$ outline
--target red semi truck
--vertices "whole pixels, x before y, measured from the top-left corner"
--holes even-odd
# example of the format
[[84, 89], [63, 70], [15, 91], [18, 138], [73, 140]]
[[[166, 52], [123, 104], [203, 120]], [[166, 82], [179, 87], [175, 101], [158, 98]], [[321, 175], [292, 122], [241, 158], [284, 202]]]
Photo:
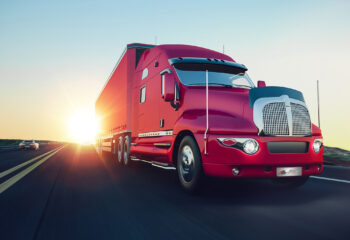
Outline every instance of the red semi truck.
[[304, 183], [310, 175], [320, 174], [323, 169], [323, 142], [320, 128], [311, 123], [309, 112], [301, 92], [289, 88], [279, 87], [267, 87], [263, 81], [258, 81], [257, 88], [247, 74], [247, 67], [235, 62], [232, 58], [224, 54], [200, 47], [185, 45], [151, 45], [134, 43], [128, 44], [97, 100], [95, 106], [96, 113], [100, 117], [103, 131], [96, 142], [100, 152], [105, 151], [113, 153], [113, 159], [123, 165], [129, 165], [135, 161], [142, 161], [164, 169], [176, 170], [182, 187], [188, 191], [196, 191], [204, 175], [210, 176], [234, 178], [271, 178], [274, 182], [286, 186], [298, 186]]

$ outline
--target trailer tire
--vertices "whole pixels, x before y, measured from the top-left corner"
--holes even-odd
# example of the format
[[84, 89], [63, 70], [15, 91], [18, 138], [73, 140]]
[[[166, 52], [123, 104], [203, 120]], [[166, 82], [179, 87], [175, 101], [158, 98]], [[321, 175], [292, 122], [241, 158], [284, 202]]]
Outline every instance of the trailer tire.
[[177, 158], [177, 173], [179, 181], [182, 187], [186, 192], [191, 193], [197, 193], [200, 187], [200, 183], [202, 182], [203, 176], [202, 164], [201, 155], [198, 146], [196, 142], [192, 136], [185, 136], [181, 141], [178, 149]]
[[123, 149], [124, 151], [123, 144], [123, 138], [121, 135], [118, 140], [117, 151], [117, 160], [119, 164], [122, 164], [123, 162]]
[[130, 144], [131, 146], [130, 138], [129, 136], [125, 136], [124, 140], [123, 151], [123, 164], [126, 166], [131, 166], [132, 162], [131, 164], [130, 155]]
[[284, 188], [296, 188], [301, 186], [305, 184], [309, 178], [308, 176], [304, 177], [293, 177], [279, 178], [275, 178], [271, 179], [273, 183], [279, 187]]

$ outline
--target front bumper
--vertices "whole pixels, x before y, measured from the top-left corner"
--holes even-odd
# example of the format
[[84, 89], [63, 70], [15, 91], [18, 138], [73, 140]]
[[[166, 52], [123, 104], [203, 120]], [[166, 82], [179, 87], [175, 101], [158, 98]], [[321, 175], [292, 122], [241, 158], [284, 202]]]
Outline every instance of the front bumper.
[[[250, 165], [225, 164], [203, 164], [203, 167], [205, 175], [218, 177], [235, 178], [276, 178], [277, 167], [283, 166], [290, 167], [302, 167], [302, 176], [318, 175], [318, 174], [322, 173], [323, 169], [323, 163], [315, 164], [304, 164], [298, 163], [300, 164], [288, 164], [286, 165], [280, 164], [272, 166], [273, 165], [258, 165], [254, 166]], [[234, 168], [239, 170], [239, 174], [234, 176], [233, 172]]]
[[[204, 154], [204, 145], [203, 134], [195, 135], [201, 152], [204, 173], [209, 176], [224, 177], [254, 177], [272, 178], [276, 177], [276, 167], [302, 167], [302, 176], [316, 175], [322, 173], [323, 167], [323, 146], [319, 153], [315, 153], [312, 148], [312, 146], [314, 139], [322, 139], [322, 136], [302, 137], [272, 137], [250, 136], [237, 136], [209, 135], [207, 143], [207, 155]], [[259, 144], [259, 149], [257, 153], [250, 155], [246, 154], [242, 150], [235, 148], [223, 146], [216, 139], [220, 137], [254, 138]], [[269, 142], [308, 142], [308, 149], [306, 153], [270, 153], [267, 144]], [[234, 175], [232, 171], [234, 167], [239, 170], [239, 175]]]

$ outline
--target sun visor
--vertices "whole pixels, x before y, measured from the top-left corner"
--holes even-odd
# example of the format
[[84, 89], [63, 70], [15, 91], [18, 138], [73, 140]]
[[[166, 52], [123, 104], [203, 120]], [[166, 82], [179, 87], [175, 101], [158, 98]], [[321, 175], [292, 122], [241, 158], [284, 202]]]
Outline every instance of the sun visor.
[[250, 107], [253, 107], [255, 101], [260, 98], [275, 97], [279, 97], [283, 95], [286, 95], [290, 97], [288, 98], [292, 98], [300, 101], [305, 102], [303, 95], [301, 92], [293, 89], [282, 87], [276, 87], [272, 86], [270, 87], [262, 87], [254, 88], [249, 91], [249, 103]]

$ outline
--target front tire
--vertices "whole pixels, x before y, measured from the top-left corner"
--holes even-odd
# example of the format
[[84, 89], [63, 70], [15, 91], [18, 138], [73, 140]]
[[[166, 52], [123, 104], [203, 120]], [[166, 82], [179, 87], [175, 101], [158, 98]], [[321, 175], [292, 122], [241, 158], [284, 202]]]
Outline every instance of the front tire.
[[185, 136], [182, 140], [179, 147], [177, 157], [177, 172], [179, 181], [182, 187], [185, 191], [190, 193], [194, 193], [198, 192], [203, 175], [201, 155], [197, 144], [193, 137], [189, 136]]
[[297, 188], [305, 184], [309, 178], [308, 176], [304, 177], [294, 177], [276, 178], [272, 179], [272, 182], [276, 185], [283, 188]]

